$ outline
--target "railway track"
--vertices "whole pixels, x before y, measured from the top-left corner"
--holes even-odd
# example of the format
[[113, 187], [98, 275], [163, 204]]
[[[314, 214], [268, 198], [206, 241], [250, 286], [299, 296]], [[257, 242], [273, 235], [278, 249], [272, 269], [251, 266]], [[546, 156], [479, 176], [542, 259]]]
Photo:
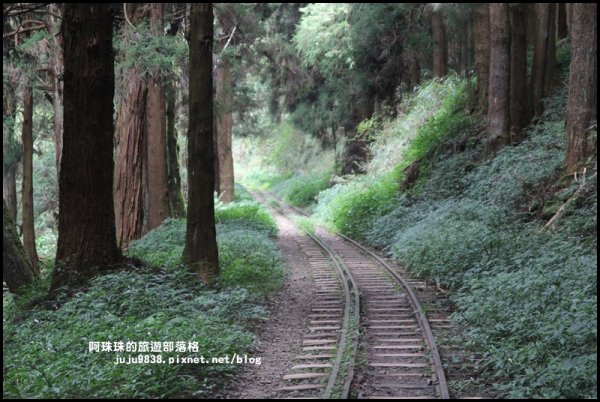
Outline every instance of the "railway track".
[[[303, 362], [295, 365], [283, 377], [284, 384], [279, 390], [282, 397], [295, 398], [316, 398], [419, 399], [448, 399], [449, 395], [443, 368], [429, 323], [410, 282], [401, 277], [387, 262], [358, 243], [340, 234], [333, 235], [319, 229], [314, 235], [310, 233], [297, 239], [312, 268], [318, 297], [314, 302], [303, 342], [303, 351], [296, 359]], [[254, 197], [265, 204], [272, 200], [278, 212], [288, 219], [291, 214], [306, 215], [302, 210], [285, 205], [267, 193], [255, 193]]]
[[[282, 379], [283, 384], [277, 391], [282, 398], [335, 398], [344, 399], [348, 398], [354, 367], [354, 352], [357, 346], [360, 300], [357, 286], [344, 264], [327, 245], [314, 235], [306, 232], [306, 236], [298, 236], [293, 238], [305, 255], [311, 268], [316, 290], [316, 296], [311, 305], [311, 313], [308, 317], [306, 329], [302, 342], [302, 351], [295, 358], [295, 364], [290, 367]], [[265, 194], [254, 193], [255, 198], [264, 203], [268, 202]], [[283, 211], [279, 210], [280, 215], [288, 219]]]

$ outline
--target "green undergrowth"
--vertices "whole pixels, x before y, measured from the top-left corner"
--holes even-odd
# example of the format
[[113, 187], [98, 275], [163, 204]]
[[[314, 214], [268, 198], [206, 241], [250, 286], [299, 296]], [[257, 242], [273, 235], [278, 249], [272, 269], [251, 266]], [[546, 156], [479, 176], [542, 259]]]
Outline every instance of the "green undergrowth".
[[323, 147], [319, 140], [297, 128], [290, 122], [285, 119], [282, 123], [268, 125], [266, 135], [259, 137], [234, 139], [234, 151], [237, 157], [235, 162], [239, 165], [236, 169], [238, 180], [250, 188], [272, 191], [284, 200], [288, 204], [305, 207], [315, 203], [317, 194], [326, 188], [334, 168], [334, 151]]
[[[252, 355], [255, 345], [251, 329], [257, 321], [267, 319], [262, 304], [264, 297], [281, 286], [284, 276], [279, 253], [273, 240], [275, 230], [274, 221], [265, 209], [252, 202], [243, 202], [219, 206], [216, 214], [221, 277], [216, 289], [208, 289], [179, 262], [185, 238], [185, 221], [172, 219], [129, 246], [128, 254], [146, 260], [147, 266], [101, 276], [94, 279], [88, 289], [63, 302], [58, 309], [26, 308], [21, 297], [5, 294], [3, 330], [4, 376], [3, 394], [5, 398], [207, 398], [231, 380], [237, 364], [207, 364], [167, 363], [170, 357], [230, 357], [235, 353]], [[198, 351], [160, 353], [166, 363], [114, 364], [116, 354], [112, 352], [89, 352], [89, 342], [128, 342], [198, 342]], [[45, 284], [33, 286], [24, 299], [30, 299]], [[136, 357], [142, 352], [126, 353], [121, 355]]]
[[[467, 332], [467, 348], [483, 357], [484, 377], [502, 395], [513, 398], [595, 398], [597, 357], [597, 194], [596, 161], [591, 161], [585, 175], [564, 176], [565, 135], [563, 126], [567, 91], [562, 89], [546, 101], [544, 115], [524, 131], [525, 139], [519, 144], [504, 147], [493, 158], [485, 160], [482, 143], [477, 135], [477, 119], [468, 117], [460, 107], [462, 95], [449, 94], [428, 121], [416, 129], [414, 138], [406, 143], [397, 160], [384, 169], [381, 160], [377, 172], [361, 178], [354, 177], [319, 194], [318, 216], [334, 228], [382, 249], [414, 273], [432, 279], [449, 288], [457, 309], [454, 318]], [[402, 180], [402, 168], [422, 158], [418, 180], [400, 195], [392, 184], [388, 189], [380, 184], [390, 177]], [[562, 206], [565, 211], [551, 227], [543, 228]], [[391, 152], [384, 146], [382, 154]], [[386, 144], [395, 142], [386, 137]]]
[[425, 85], [402, 105], [404, 111], [395, 119], [383, 123], [383, 129], [375, 137], [371, 149], [373, 157], [367, 167], [369, 171], [365, 177], [355, 176], [343, 181], [319, 194], [315, 214], [326, 226], [363, 241], [377, 218], [391, 212], [395, 204], [400, 181], [404, 179], [406, 170], [412, 163], [420, 160], [434, 153], [443, 141], [450, 141], [475, 124], [475, 120], [466, 114], [468, 99], [469, 85], [467, 81], [452, 76], [444, 80], [432, 80]]
[[316, 202], [316, 197], [319, 192], [327, 188], [329, 177], [329, 173], [323, 173], [319, 174], [305, 174], [293, 176], [271, 187], [273, 192], [283, 198], [285, 202], [291, 205], [302, 207], [307, 206]]

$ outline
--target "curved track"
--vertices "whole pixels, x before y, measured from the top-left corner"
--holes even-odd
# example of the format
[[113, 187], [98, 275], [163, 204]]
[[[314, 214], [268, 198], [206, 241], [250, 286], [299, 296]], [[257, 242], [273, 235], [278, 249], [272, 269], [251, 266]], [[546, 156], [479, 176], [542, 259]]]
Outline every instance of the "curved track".
[[[345, 398], [349, 397], [387, 399], [448, 399], [449, 395], [443, 367], [428, 320], [410, 283], [404, 279], [383, 259], [355, 241], [340, 234], [332, 235], [320, 229], [316, 234], [307, 233], [300, 245], [307, 256], [312, 267], [319, 296], [310, 318], [309, 339], [303, 342], [305, 352], [310, 352], [306, 359], [320, 359], [321, 363], [311, 363], [293, 366], [292, 370], [329, 370], [317, 372], [289, 373], [284, 376], [284, 381], [298, 381], [291, 385], [282, 387], [281, 391], [291, 393], [283, 396], [298, 397]], [[288, 218], [291, 214], [306, 215], [302, 210], [282, 204], [279, 199], [274, 203], [280, 214]], [[258, 200], [264, 203], [274, 196], [264, 193], [254, 194]], [[360, 362], [355, 370], [354, 364], [356, 353]], [[362, 303], [359, 317], [359, 292]], [[323, 352], [319, 356], [312, 352]], [[321, 362], [329, 358], [328, 364]]]

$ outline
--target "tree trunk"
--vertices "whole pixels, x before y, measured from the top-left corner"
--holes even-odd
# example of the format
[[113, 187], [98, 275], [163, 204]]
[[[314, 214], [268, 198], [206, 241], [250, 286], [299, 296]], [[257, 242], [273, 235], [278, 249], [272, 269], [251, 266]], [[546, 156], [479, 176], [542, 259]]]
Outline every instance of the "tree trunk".
[[146, 112], [147, 120], [146, 126], [148, 131], [147, 144], [148, 182], [148, 229], [150, 230], [159, 226], [169, 215], [169, 207], [166, 158], [165, 101], [164, 93], [161, 83], [153, 77], [148, 84]]
[[17, 200], [16, 185], [17, 163], [15, 162], [11, 164], [3, 163], [3, 198], [7, 203], [8, 213], [11, 218], [15, 221], [17, 216]]
[[556, 76], [556, 9], [557, 3], [549, 3], [548, 24], [548, 42], [546, 60], [546, 66], [544, 82], [544, 89], [543, 96], [545, 97], [549, 96], [554, 85]]
[[114, 85], [113, 22], [112, 13], [108, 4], [65, 3], [62, 30], [64, 46], [64, 122], [63, 145], [59, 186], [59, 232], [55, 268], [51, 285], [53, 291], [64, 286], [84, 284], [97, 273], [123, 260], [116, 243], [114, 206], [112, 197], [113, 173], [113, 107]]
[[490, 26], [489, 9], [488, 4], [485, 3], [475, 8], [474, 13], [474, 27], [476, 40], [475, 45], [475, 72], [477, 76], [477, 86], [478, 108], [481, 111], [485, 110], [488, 96], [489, 69], [490, 57]]
[[[22, 150], [15, 137], [16, 119], [16, 96], [15, 89], [17, 88], [19, 79], [14, 66], [11, 62], [8, 62], [6, 68], [8, 75], [8, 84], [5, 89], [3, 96], [3, 198], [6, 202], [9, 216], [15, 221], [17, 216], [17, 199], [16, 180], [18, 164], [22, 156]], [[3, 56], [8, 59], [8, 52], [12, 47], [12, 43], [6, 37], [3, 42]]]
[[415, 51], [411, 49], [406, 49], [404, 53], [403, 52], [404, 63], [406, 70], [405, 80], [407, 85], [407, 90], [411, 91], [418, 85], [420, 84], [420, 67], [418, 58]]
[[22, 219], [23, 245], [34, 271], [39, 273], [39, 259], [36, 251], [34, 221], [33, 194], [33, 124], [32, 120], [33, 116], [33, 94], [32, 89], [29, 85], [25, 85], [23, 91], [23, 126], [22, 133], [23, 155], [22, 205]]
[[588, 137], [588, 130], [597, 120], [597, 3], [574, 3], [571, 36], [572, 53], [569, 80], [569, 95], [567, 107], [566, 129], [567, 137], [566, 164], [568, 172], [572, 173], [595, 152], [596, 146]]
[[[146, 166], [146, 133], [145, 129], [147, 88], [144, 82], [139, 68], [133, 67], [124, 73], [124, 86], [116, 122], [116, 128], [114, 136], [116, 145], [114, 180], [114, 201], [117, 244], [121, 249], [125, 249], [131, 240], [140, 238], [145, 232], [145, 220], [144, 173]], [[135, 23], [139, 22], [145, 15], [144, 8], [135, 3], [128, 3], [126, 9], [129, 19]]]
[[489, 101], [488, 118], [488, 140], [485, 154], [490, 155], [496, 152], [502, 145], [506, 144], [509, 138], [510, 121], [510, 23], [508, 3], [489, 3], [490, 19], [491, 44], [490, 63]]
[[121, 100], [120, 108], [117, 118], [115, 135], [116, 147], [114, 182], [114, 200], [117, 243], [121, 249], [125, 248], [131, 240], [138, 239], [143, 235], [144, 223], [144, 195], [143, 191], [144, 143], [144, 130], [146, 91], [139, 73], [135, 68], [126, 73], [125, 78], [126, 87]]
[[231, 76], [231, 68], [228, 60], [223, 58], [216, 69], [216, 97], [218, 108], [217, 120], [218, 160], [218, 178], [220, 199], [226, 203], [234, 201], [234, 171], [232, 149], [232, 133], [233, 119], [232, 114], [233, 102], [233, 98]]
[[[185, 204], [181, 186], [181, 180], [179, 164], [179, 148], [177, 140], [178, 137], [176, 127], [176, 87], [174, 79], [170, 78], [165, 85], [166, 111], [166, 126], [167, 166], [167, 180], [169, 203], [170, 215], [179, 218], [185, 217]], [[178, 20], [173, 20], [170, 25], [166, 35], [175, 36], [179, 29], [180, 24]]]
[[446, 32], [442, 16], [439, 11], [433, 11], [431, 18], [433, 46], [433, 74], [437, 77], [442, 77], [447, 75], [447, 68], [448, 50], [447, 45]]
[[567, 3], [558, 3], [557, 8], [557, 39], [562, 39], [568, 37], [567, 11]]
[[468, 48], [468, 40], [467, 23], [465, 20], [465, 25], [461, 28], [459, 34], [461, 39], [459, 44], [460, 52], [460, 60], [459, 65], [460, 70], [459, 72], [461, 76], [465, 77], [467, 76]]
[[573, 14], [573, 4], [575, 3], [567, 3], [565, 4], [566, 12], [566, 21], [569, 35], [571, 35], [572, 28]]
[[473, 14], [471, 11], [468, 21], [466, 29], [467, 29], [467, 63], [466, 61], [467, 67], [467, 77], [471, 77], [473, 73], [474, 61], [474, 38], [473, 31], [474, 27]]
[[219, 152], [218, 148], [219, 144], [218, 136], [218, 132], [217, 125], [218, 127], [217, 116], [216, 112], [213, 116], [213, 152], [214, 158], [213, 162], [214, 182], [214, 190], [217, 194], [221, 194], [220, 179], [220, 175], [219, 156], [218, 158]]
[[177, 134], [175, 120], [176, 99], [175, 86], [172, 81], [165, 86], [166, 104], [167, 138], [167, 157], [168, 179], [169, 204], [171, 213], [173, 217], [185, 217], [185, 204], [181, 187], [181, 180], [179, 166], [179, 147], [177, 141]]
[[7, 285], [9, 290], [14, 293], [22, 286], [31, 283], [37, 274], [33, 269], [26, 255], [15, 228], [15, 223], [10, 214], [7, 207], [6, 202], [3, 202], [3, 280]]
[[[164, 220], [170, 215], [167, 178], [167, 164], [165, 100], [164, 90], [157, 72], [152, 72], [148, 82], [146, 112], [148, 181], [148, 229], [151, 230], [161, 225]], [[149, 3], [150, 27], [155, 36], [161, 36], [163, 29], [163, 3]]]
[[533, 111], [537, 117], [543, 113], [543, 105], [542, 100], [546, 86], [545, 82], [547, 65], [546, 64], [548, 53], [549, 14], [549, 3], [535, 3], [536, 15], [536, 29], [533, 65], [531, 81], [531, 95]]
[[189, 68], [190, 76], [188, 145], [188, 204], [185, 247], [183, 253], [183, 258], [193, 272], [196, 272], [203, 281], [209, 283], [219, 275], [219, 266], [215, 227], [213, 190], [214, 186], [213, 123], [212, 47], [213, 41], [213, 20], [212, 3], [192, 3], [190, 17], [189, 54], [190, 64]]
[[528, 124], [529, 114], [528, 96], [527, 85], [527, 43], [526, 36], [527, 4], [523, 3], [511, 3], [510, 8], [510, 20], [511, 40], [510, 55], [511, 53], [510, 102], [510, 140], [512, 144], [520, 141], [520, 131]]
[[[53, 94], [52, 99], [54, 116], [53, 114], [53, 119], [55, 142], [55, 160], [57, 172], [57, 180], [59, 180], [60, 174], [60, 160], [62, 152], [63, 113], [63, 83], [62, 79], [64, 70], [62, 48], [63, 35], [57, 34], [52, 36], [54, 41], [52, 48], [52, 62], [51, 64], [52, 72]], [[52, 6], [53, 12], [58, 15], [62, 15], [62, 5], [57, 3]], [[49, 16], [52, 26], [60, 27], [60, 19], [52, 15]]]

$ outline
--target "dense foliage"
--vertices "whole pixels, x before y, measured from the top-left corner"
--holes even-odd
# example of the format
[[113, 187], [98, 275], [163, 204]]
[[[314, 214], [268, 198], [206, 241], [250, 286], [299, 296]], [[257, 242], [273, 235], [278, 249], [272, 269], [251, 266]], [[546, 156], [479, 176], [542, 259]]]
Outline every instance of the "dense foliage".
[[[378, 186], [356, 179], [321, 193], [317, 210], [334, 228], [383, 248], [410, 270], [454, 289], [453, 296], [458, 310], [453, 318], [468, 330], [468, 346], [484, 353], [485, 369], [501, 391], [512, 397], [596, 397], [596, 386], [597, 224], [596, 178], [570, 183], [559, 176], [564, 163], [564, 91], [560, 91], [547, 102], [544, 117], [526, 130], [526, 138], [521, 144], [503, 148], [492, 160], [484, 160], [482, 146], [469, 127], [477, 123], [455, 112], [449, 113], [443, 109], [455, 103], [452, 96], [444, 100], [429, 120], [418, 128], [399, 161], [399, 166], [405, 166], [416, 158], [425, 157], [417, 183], [397, 199], [393, 190], [378, 193]], [[577, 203], [569, 203], [569, 212], [561, 217], [554, 228], [543, 230], [543, 226], [581, 185], [586, 187]], [[381, 208], [381, 202], [387, 198], [394, 205]], [[377, 174], [381, 181], [386, 175]]]
[[[185, 223], [180, 220], [170, 220], [138, 241], [132, 243], [129, 253], [146, 261], [152, 268], [132, 266], [128, 271], [96, 277], [88, 289], [63, 302], [57, 310], [39, 306], [30, 311], [20, 307], [23, 301], [4, 298], [3, 349], [5, 358], [4, 397], [15, 398], [136, 398], [201, 397], [228, 381], [237, 365], [223, 364], [114, 364], [115, 352], [89, 352], [88, 342], [150, 341], [165, 342], [198, 342], [199, 353], [162, 352], [163, 358], [188, 356], [223, 357], [243, 353], [251, 354], [254, 347], [254, 337], [249, 328], [254, 323], [267, 317], [260, 302], [264, 296], [280, 287], [284, 275], [278, 251], [271, 237], [275, 232], [274, 220], [263, 207], [246, 201], [220, 208], [217, 213], [222, 289], [208, 290], [180, 263], [181, 251], [185, 235]], [[35, 284], [31, 292], [40, 294], [39, 284]]]

